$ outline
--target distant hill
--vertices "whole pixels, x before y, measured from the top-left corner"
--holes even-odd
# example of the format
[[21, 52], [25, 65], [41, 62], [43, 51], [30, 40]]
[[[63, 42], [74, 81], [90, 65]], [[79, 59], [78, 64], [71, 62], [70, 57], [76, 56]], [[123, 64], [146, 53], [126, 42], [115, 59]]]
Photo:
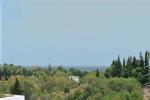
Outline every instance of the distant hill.
[[64, 68], [68, 70], [68, 69], [73, 68], [74, 68], [84, 71], [94, 71], [98, 68], [100, 71], [104, 71], [109, 67], [105, 66], [64, 66]]

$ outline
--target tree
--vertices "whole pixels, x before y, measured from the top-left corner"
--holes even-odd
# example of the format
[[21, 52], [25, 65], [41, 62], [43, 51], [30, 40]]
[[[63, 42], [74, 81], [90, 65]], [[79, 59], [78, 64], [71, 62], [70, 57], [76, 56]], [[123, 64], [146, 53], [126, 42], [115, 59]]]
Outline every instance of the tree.
[[48, 71], [51, 71], [52, 69], [52, 67], [49, 63], [48, 67]]
[[134, 68], [138, 67], [137, 60], [135, 56], [133, 58], [132, 67]]
[[59, 66], [58, 65], [57, 70], [67, 73], [66, 69], [63, 68], [63, 66]]
[[96, 73], [96, 77], [99, 77], [99, 71], [97, 67]]
[[112, 77], [121, 77], [122, 73], [122, 66], [119, 55], [118, 54], [118, 59], [117, 60], [113, 60], [112, 65], [111, 63], [110, 73]]
[[119, 55], [118, 54], [118, 58], [117, 60], [113, 60], [110, 68], [106, 70], [104, 75], [105, 75], [106, 78], [113, 77], [122, 77], [126, 78], [133, 77], [140, 81], [143, 84], [150, 81], [150, 77], [146, 76], [148, 77], [141, 77], [143, 76], [149, 73], [150, 73], [150, 69], [148, 65], [149, 65], [149, 53], [147, 52], [145, 52], [145, 59], [144, 61], [141, 51], [140, 53], [140, 57], [138, 58], [130, 56], [128, 58], [126, 63], [125, 59], [123, 59], [123, 65], [121, 64]]
[[132, 66], [133, 62], [133, 57], [131, 56], [129, 56], [127, 60], [126, 69], [125, 71], [127, 72], [125, 72], [127, 77], [132, 76], [132, 72], [131, 72], [133, 68]]
[[66, 87], [64, 90], [65, 93], [69, 93], [70, 91], [69, 87]]
[[14, 84], [10, 89], [11, 94], [14, 94], [19, 95], [23, 94], [23, 90], [22, 89], [19, 81], [16, 77], [16, 79]]
[[78, 69], [72, 68], [70, 68], [69, 72], [73, 75], [77, 76], [82, 77], [85, 75], [84, 72]]
[[49, 63], [47, 70], [48, 68], [47, 73], [48, 71], [48, 75], [52, 75], [53, 69], [52, 71], [52, 67]]
[[123, 62], [123, 66], [125, 69], [126, 65], [126, 62], [124, 57]]
[[119, 55], [118, 54], [117, 65], [116, 64], [118, 75], [116, 76], [120, 77], [122, 73], [122, 66]]
[[146, 50], [145, 55], [145, 66], [148, 66], [149, 65], [149, 61], [148, 52]]
[[144, 67], [144, 61], [141, 51], [140, 54], [140, 67]]
[[106, 78], [110, 78], [110, 73], [109, 69], [107, 69], [104, 74]]
[[27, 78], [26, 73], [27, 75], [27, 69], [25, 68], [21, 69], [23, 70], [22, 75], [26, 76]]
[[132, 56], [129, 56], [127, 60], [127, 65], [126, 63], [127, 68], [131, 68], [132, 64]]

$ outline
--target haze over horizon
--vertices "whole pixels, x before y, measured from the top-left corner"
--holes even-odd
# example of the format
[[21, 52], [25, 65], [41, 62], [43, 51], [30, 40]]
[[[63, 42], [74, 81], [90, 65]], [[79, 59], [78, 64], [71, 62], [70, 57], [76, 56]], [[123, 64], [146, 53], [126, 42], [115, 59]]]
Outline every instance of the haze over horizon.
[[150, 2], [147, 0], [139, 0], [137, 1], [133, 0], [129, 1], [121, 0], [122, 1], [114, 0], [108, 0], [104, 2], [104, 0], [96, 1], [98, 0], [89, 0], [87, 1], [83, 0], [79, 1], [57, 0], [58, 1], [50, 0], [1, 0], [2, 9], [2, 13], [0, 13], [2, 18], [2, 30], [1, 34], [2, 42], [2, 46], [0, 46], [0, 53], [2, 49], [2, 59], [1, 63], [10, 63], [22, 65], [31, 65], [35, 64], [44, 65], [50, 64], [55, 65], [63, 65], [67, 66], [71, 65], [92, 66], [110, 65], [113, 59], [117, 58], [119, 53], [121, 58], [126, 57], [133, 55], [138, 56], [140, 51], [145, 52], [143, 51], [149, 50], [150, 36], [150, 12]]

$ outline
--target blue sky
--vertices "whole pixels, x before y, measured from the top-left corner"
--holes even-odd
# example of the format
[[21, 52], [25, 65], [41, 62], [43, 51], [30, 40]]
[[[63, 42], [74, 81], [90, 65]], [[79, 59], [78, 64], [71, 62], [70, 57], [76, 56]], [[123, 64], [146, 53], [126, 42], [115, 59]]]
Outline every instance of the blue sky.
[[[1, 44], [2, 40], [2, 35], [1, 37], [2, 33], [2, 16], [0, 16], [0, 65], [2, 62], [2, 44], [1, 46], [2, 42]], [[2, 9], [1, 1], [0, 2], [0, 15], [2, 15], [1, 12], [2, 14], [2, 10], [1, 7]]]
[[39, 64], [42, 65], [50, 64], [55, 65], [90, 65], [88, 66], [97, 65], [107, 65], [111, 64], [112, 59], [116, 58], [119, 52], [121, 57], [126, 57], [131, 54], [136, 56], [141, 51], [149, 50], [150, 36], [150, 12], [150, 3], [148, 0], [142, 1], [144, 0], [107, 0], [103, 1], [91, 0], [86, 1], [84, 0], [70, 0], [72, 1], [66, 0], [6, 0], [2, 0], [2, 61], [4, 62], [25, 65]]

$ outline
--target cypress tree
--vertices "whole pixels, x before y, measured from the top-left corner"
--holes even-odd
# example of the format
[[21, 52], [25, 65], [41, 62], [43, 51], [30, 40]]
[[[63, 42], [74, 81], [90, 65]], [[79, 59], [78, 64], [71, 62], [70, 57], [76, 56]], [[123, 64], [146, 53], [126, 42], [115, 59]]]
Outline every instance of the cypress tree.
[[124, 57], [123, 62], [123, 66], [125, 69], [126, 65], [126, 62]]
[[119, 55], [118, 54], [117, 65], [117, 69], [118, 75], [116, 76], [120, 77], [122, 73], [122, 67]]
[[126, 72], [126, 76], [128, 77], [132, 75], [132, 71], [131, 73], [132, 69], [132, 65], [133, 61], [132, 62], [133, 59], [132, 58], [134, 57], [130, 56], [129, 56], [127, 60], [126, 69], [127, 67]]
[[19, 81], [16, 77], [16, 80], [14, 84], [10, 89], [10, 90], [12, 94], [21, 95], [23, 93], [23, 89], [22, 91], [21, 86]]
[[105, 72], [105, 74], [104, 74], [106, 78], [110, 78], [110, 72], [108, 68]]
[[132, 64], [133, 68], [138, 67], [138, 65], [136, 57], [134, 55]]
[[144, 67], [144, 61], [141, 51], [140, 54], [140, 67]]
[[112, 77], [121, 77], [122, 73], [122, 66], [119, 55], [118, 54], [118, 59], [117, 60], [113, 60], [112, 65], [111, 63], [111, 68], [110, 73]]
[[132, 56], [129, 56], [127, 60], [127, 62], [126, 66], [129, 68], [131, 68], [132, 64]]
[[149, 56], [147, 50], [145, 53], [145, 65], [144, 70], [144, 74], [148, 74], [149, 72]]
[[117, 62], [119, 66], [121, 65], [120, 56], [118, 54], [118, 57]]
[[114, 66], [116, 65], [116, 61], [114, 60], [113, 59], [111, 66], [115, 65]]
[[48, 68], [48, 74], [51, 75], [52, 75], [52, 67], [49, 63]]
[[149, 61], [148, 52], [146, 50], [145, 55], [145, 66], [148, 66], [149, 65]]
[[99, 77], [99, 71], [97, 67], [96, 73], [96, 77]]
[[117, 61], [115, 60], [114, 59], [111, 65], [110, 71], [110, 75], [113, 77], [116, 77], [118, 73], [117, 70]]

